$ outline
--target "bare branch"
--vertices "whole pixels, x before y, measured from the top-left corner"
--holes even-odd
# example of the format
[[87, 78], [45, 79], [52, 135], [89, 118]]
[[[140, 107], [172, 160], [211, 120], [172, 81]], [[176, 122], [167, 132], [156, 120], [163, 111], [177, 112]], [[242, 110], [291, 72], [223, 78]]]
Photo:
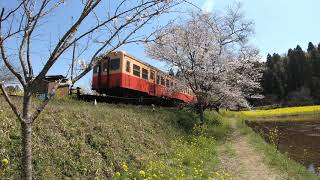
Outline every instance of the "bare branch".
[[14, 74], [17, 78], [21, 84], [21, 85], [25, 87], [25, 82], [22, 77], [13, 67], [9, 62], [9, 60], [7, 56], [6, 57], [6, 53], [4, 47], [3, 42], [0, 36], [0, 49], [2, 58], [5, 64], [12, 74]]
[[53, 65], [56, 61], [57, 59], [66, 49], [70, 40], [71, 40], [78, 28], [82, 22], [88, 15], [101, 1], [102, 0], [98, 0], [93, 3], [93, 1], [87, 1], [87, 2], [79, 18], [64, 35], [58, 43], [55, 48], [42, 70], [39, 74], [35, 79], [34, 81], [40, 81], [45, 75]]
[[14, 113], [20, 122], [21, 120], [22, 122], [22, 118], [19, 112], [18, 111], [17, 107], [15, 105], [12, 101], [7, 92], [4, 86], [4, 82], [0, 82], [0, 88], [5, 98], [5, 99], [11, 108]]
[[[73, 83], [77, 81], [90, 71], [99, 61], [96, 58], [101, 51], [107, 46], [118, 33], [119, 31], [128, 25], [132, 23], [133, 22], [127, 22], [117, 29], [117, 31], [101, 46], [95, 53], [91, 59], [90, 63], [87, 69], [85, 70], [79, 75], [72, 80]], [[152, 15], [150, 15], [148, 19], [143, 23], [141, 24], [132, 31], [120, 42], [110, 50], [106, 53], [107, 55], [110, 51], [111, 52], [119, 47], [125, 43], [128, 44], [127, 40], [138, 30], [142, 27], [152, 19], [154, 14]], [[134, 42], [136, 41], [131, 41]]]
[[42, 103], [31, 116], [31, 122], [33, 123], [36, 118], [37, 120], [37, 118], [45, 108], [48, 104], [50, 100], [54, 97], [58, 88], [63, 86], [67, 86], [70, 84], [66, 83], [61, 83], [61, 80], [59, 80], [55, 82], [55, 86], [53, 87], [51, 91], [46, 98]]
[[14, 9], [8, 12], [8, 14], [6, 16], [2, 18], [2, 16], [4, 13], [4, 9], [3, 7], [2, 12], [1, 15], [2, 13], [0, 21], [5, 21], [9, 16], [10, 18], [11, 14], [15, 13], [25, 2], [27, 0], [22, 0], [20, 4]]
[[29, 73], [28, 76], [31, 77], [33, 76], [33, 69], [31, 64], [30, 55], [30, 51], [31, 37], [34, 30], [37, 25], [38, 22], [41, 16], [43, 16], [42, 13], [44, 9], [48, 3], [49, 2], [48, 0], [44, 0], [36, 16], [33, 18], [32, 19], [33, 22], [30, 23], [33, 23], [30, 28], [26, 31], [27, 33], [27, 56], [28, 72]]

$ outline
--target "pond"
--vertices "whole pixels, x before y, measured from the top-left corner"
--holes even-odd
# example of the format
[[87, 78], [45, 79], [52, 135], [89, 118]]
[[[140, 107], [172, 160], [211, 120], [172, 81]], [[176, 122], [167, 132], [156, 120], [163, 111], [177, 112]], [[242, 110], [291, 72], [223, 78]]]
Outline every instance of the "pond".
[[[274, 119], [271, 121], [246, 121], [246, 124], [250, 127], [256, 132], [260, 134], [267, 142], [275, 145], [280, 152], [285, 153], [291, 158], [307, 167], [309, 171], [320, 175], [320, 169], [317, 167], [320, 167], [320, 115], [316, 121], [314, 117], [310, 117], [310, 120], [305, 120], [305, 116], [303, 121], [278, 121]], [[287, 119], [289, 117], [284, 117]]]

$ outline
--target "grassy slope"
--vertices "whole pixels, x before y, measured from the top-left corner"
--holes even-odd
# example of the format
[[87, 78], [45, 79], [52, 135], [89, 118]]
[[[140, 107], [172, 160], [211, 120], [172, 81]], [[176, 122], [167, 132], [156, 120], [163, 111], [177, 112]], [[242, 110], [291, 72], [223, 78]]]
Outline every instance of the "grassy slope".
[[[35, 123], [33, 130], [33, 155], [34, 177], [38, 179], [49, 179], [70, 177], [75, 178], [91, 178], [103, 179], [112, 177], [119, 179], [126, 177], [134, 177], [141, 178], [151, 177], [159, 179], [178, 176], [183, 177], [200, 177], [207, 178], [213, 174], [217, 163], [216, 144], [224, 138], [230, 127], [216, 114], [210, 114], [214, 119], [207, 118], [204, 128], [192, 127], [197, 121], [196, 116], [189, 112], [172, 108], [157, 108], [153, 113], [150, 107], [125, 105], [119, 105], [99, 104], [96, 108], [90, 103], [69, 100], [67, 101], [55, 101], [51, 103]], [[0, 98], [0, 160], [6, 158], [10, 160], [10, 164], [3, 174], [5, 178], [15, 179], [19, 178], [20, 137], [19, 128], [20, 126], [2, 98]]]

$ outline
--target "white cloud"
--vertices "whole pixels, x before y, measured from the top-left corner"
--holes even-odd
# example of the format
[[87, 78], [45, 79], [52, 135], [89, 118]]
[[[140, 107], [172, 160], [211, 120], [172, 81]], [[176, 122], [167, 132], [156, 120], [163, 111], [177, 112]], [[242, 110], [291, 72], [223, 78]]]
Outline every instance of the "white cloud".
[[205, 0], [205, 1], [202, 6], [203, 7], [201, 7], [203, 11], [208, 13], [211, 12], [212, 12], [214, 5], [214, 0]]

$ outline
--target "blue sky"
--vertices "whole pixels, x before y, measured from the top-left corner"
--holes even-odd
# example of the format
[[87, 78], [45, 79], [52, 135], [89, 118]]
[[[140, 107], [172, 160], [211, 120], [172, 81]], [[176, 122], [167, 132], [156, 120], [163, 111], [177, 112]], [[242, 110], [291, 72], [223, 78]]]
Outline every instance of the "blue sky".
[[[247, 19], [255, 21], [255, 34], [252, 38], [251, 43], [259, 49], [263, 60], [265, 59], [268, 53], [285, 53], [290, 48], [294, 48], [297, 44], [301, 45], [303, 49], [306, 49], [308, 42], [312, 42], [317, 45], [320, 41], [320, 32], [319, 34], [320, 25], [319, 21], [320, 17], [319, 9], [320, 5], [320, 0], [315, 0], [239, 0], [242, 4], [242, 9]], [[71, 0], [71, 3], [67, 4], [64, 8], [56, 12], [55, 16], [51, 19], [43, 30], [51, 34], [46, 36], [39, 35], [37, 43], [32, 50], [34, 54], [35, 69], [39, 70], [43, 65], [45, 58], [48, 53], [48, 47], [42, 43], [47, 42], [60, 34], [71, 20], [70, 16], [77, 13], [79, 5], [76, 0]], [[192, 2], [206, 11], [223, 13], [226, 6], [236, 2], [233, 0], [195, 0]], [[164, 70], [168, 68], [165, 64], [148, 58], [144, 53], [143, 45], [130, 44], [118, 50], [123, 50], [136, 57]], [[67, 67], [70, 63], [71, 55], [68, 51], [61, 59], [49, 74], [65, 74]], [[78, 82], [78, 86], [89, 87], [89, 82], [92, 75], [90, 72], [88, 75]], [[6, 6], [11, 6], [12, 1], [4, 0], [0, 0], [0, 7]], [[7, 44], [12, 51], [18, 47], [16, 43]], [[161, 21], [166, 21], [169, 16], [164, 16]], [[85, 59], [89, 57], [85, 54], [79, 58]], [[89, 26], [91, 22], [87, 22]]]

